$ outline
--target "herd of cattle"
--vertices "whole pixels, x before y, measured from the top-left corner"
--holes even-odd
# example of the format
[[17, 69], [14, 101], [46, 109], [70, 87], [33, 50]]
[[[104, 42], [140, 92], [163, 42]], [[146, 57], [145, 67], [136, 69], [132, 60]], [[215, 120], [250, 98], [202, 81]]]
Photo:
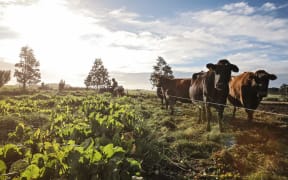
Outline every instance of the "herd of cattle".
[[234, 106], [233, 117], [235, 116], [236, 107], [244, 107], [248, 115], [248, 121], [252, 121], [253, 117], [253, 113], [260, 103], [263, 97], [267, 96], [268, 90], [269, 80], [274, 80], [277, 78], [275, 74], [270, 74], [263, 70], [259, 70], [255, 72], [245, 72], [237, 76], [231, 76], [231, 72], [238, 72], [239, 68], [225, 59], [217, 61], [217, 64], [207, 64], [208, 71], [204, 72], [194, 73], [190, 79], [170, 79], [162, 76], [158, 79], [157, 86], [157, 95], [161, 100], [163, 106], [163, 100], [166, 105], [166, 109], [170, 108], [173, 115], [175, 102], [178, 101], [185, 103], [192, 103], [199, 107], [199, 122], [203, 121], [202, 114], [207, 122], [207, 131], [211, 130], [210, 124], [211, 116], [210, 106], [216, 108], [218, 115], [219, 130], [222, 131], [222, 126], [223, 114], [227, 99]]
[[125, 92], [124, 91], [124, 87], [122, 86], [118, 86], [114, 88], [110, 87], [103, 87], [99, 89], [98, 93], [103, 93], [107, 92], [112, 94], [113, 96], [118, 97], [124, 96]]

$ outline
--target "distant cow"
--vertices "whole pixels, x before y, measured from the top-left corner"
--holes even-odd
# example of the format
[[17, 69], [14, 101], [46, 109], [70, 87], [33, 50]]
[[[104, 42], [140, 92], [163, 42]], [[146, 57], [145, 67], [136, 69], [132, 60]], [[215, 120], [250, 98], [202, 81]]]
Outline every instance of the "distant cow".
[[210, 70], [207, 72], [205, 72], [194, 74], [193, 75], [189, 91], [189, 95], [193, 103], [196, 102], [201, 101], [205, 104], [204, 108], [206, 116], [207, 124], [207, 131], [211, 130], [210, 124], [211, 116], [211, 112], [210, 108], [211, 106], [215, 107], [218, 113], [218, 118], [219, 128], [222, 132], [222, 125], [223, 113], [226, 103], [227, 97], [229, 92], [229, 88], [228, 84], [231, 77], [231, 71], [236, 72], [240, 71], [236, 65], [232, 64], [226, 59], [221, 59], [223, 60], [219, 60], [217, 64], [212, 64], [210, 63], [205, 66]]
[[171, 112], [172, 115], [174, 112], [174, 106], [177, 100], [178, 101], [185, 103], [191, 103], [191, 101], [189, 97], [189, 89], [191, 82], [191, 78], [185, 79], [172, 79], [165, 77], [160, 77], [158, 81], [158, 86], [162, 88], [162, 91], [163, 93], [166, 106], [166, 109], [168, 109], [168, 105], [169, 105]]
[[235, 77], [231, 78], [229, 85], [229, 93], [228, 100], [234, 105], [233, 118], [235, 118], [236, 107], [244, 107], [248, 115], [247, 119], [249, 120], [247, 121], [252, 121], [253, 117], [253, 110], [255, 110], [261, 102], [262, 98], [267, 96], [268, 90], [269, 80], [273, 80], [277, 79], [277, 76], [273, 74], [270, 74], [263, 70], [259, 70], [254, 73], [255, 72], [245, 72]]
[[124, 96], [125, 92], [124, 91], [124, 87], [122, 86], [118, 86], [113, 89], [112, 87], [106, 87], [100, 88], [98, 92], [101, 93], [109, 92], [110, 93], [114, 96], [119, 97]]
[[112, 93], [113, 89], [110, 87], [103, 87], [99, 88], [98, 94], [99, 93], [103, 93], [107, 92]]
[[112, 94], [117, 97], [120, 97], [125, 95], [124, 88], [123, 86], [119, 86], [115, 87]]

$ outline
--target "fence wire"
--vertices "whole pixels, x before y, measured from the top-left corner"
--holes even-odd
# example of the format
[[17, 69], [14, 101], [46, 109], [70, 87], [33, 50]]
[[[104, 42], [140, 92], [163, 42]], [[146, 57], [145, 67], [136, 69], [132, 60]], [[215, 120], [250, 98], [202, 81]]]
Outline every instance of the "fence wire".
[[[242, 106], [235, 106], [227, 104], [223, 104], [212, 102], [207, 102], [199, 100], [193, 100], [193, 102], [190, 98], [186, 98], [177, 96], [173, 96], [169, 95], [169, 97], [173, 97], [173, 98], [186, 100], [191, 101], [191, 103], [195, 102], [204, 104], [208, 104], [220, 106], [229, 107], [233, 107], [233, 108], [235, 107], [239, 109], [242, 109], [250, 111], [262, 113], [274, 115], [286, 117], [288, 117], [288, 114], [277, 113], [266, 111], [261, 110], [253, 109], [246, 108]], [[287, 105], [288, 107], [288, 104]]]

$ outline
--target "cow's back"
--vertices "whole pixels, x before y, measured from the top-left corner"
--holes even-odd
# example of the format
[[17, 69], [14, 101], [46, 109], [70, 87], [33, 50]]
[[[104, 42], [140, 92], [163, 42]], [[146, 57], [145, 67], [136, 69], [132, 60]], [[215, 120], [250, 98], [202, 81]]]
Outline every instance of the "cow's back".
[[176, 79], [176, 84], [175, 82], [176, 88], [176, 97], [178, 97], [177, 99], [182, 102], [191, 102], [189, 96], [189, 88], [191, 83], [191, 79]]

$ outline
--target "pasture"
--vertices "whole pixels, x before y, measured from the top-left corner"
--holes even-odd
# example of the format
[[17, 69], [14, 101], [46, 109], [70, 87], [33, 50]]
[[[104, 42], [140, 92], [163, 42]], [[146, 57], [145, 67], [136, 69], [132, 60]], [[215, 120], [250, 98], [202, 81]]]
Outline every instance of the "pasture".
[[[76, 91], [65, 91], [60, 93], [55, 91], [35, 91], [31, 94], [21, 94], [11, 95], [7, 94], [0, 96], [0, 144], [0, 179], [69, 179], [73, 178], [86, 179], [171, 179], [286, 179], [288, 175], [288, 125], [287, 116], [259, 112], [255, 113], [253, 122], [248, 123], [244, 109], [237, 110], [235, 119], [232, 119], [232, 107], [225, 108], [223, 128], [224, 132], [220, 133], [216, 121], [216, 114], [213, 110], [211, 132], [206, 132], [206, 124], [197, 124], [198, 114], [197, 108], [190, 104], [176, 103], [174, 115], [170, 115], [169, 111], [162, 109], [160, 101], [156, 96], [155, 92], [139, 90], [129, 91], [126, 96], [118, 98], [112, 97], [110, 93], [97, 94], [93, 91], [78, 90]], [[277, 102], [265, 102], [257, 109], [275, 113], [288, 114], [288, 104]]]

